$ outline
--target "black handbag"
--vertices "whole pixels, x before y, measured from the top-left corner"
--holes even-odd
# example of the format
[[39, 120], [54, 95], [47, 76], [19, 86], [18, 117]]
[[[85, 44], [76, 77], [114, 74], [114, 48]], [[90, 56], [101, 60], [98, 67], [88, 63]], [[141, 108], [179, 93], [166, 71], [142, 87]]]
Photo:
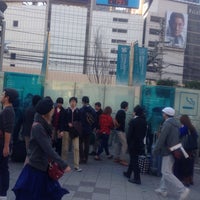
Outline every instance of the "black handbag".
[[192, 133], [189, 131], [188, 130], [188, 134], [183, 137], [182, 142], [182, 146], [183, 146], [185, 150], [194, 150], [198, 149], [198, 135], [196, 133]]
[[69, 130], [69, 135], [71, 139], [73, 139], [79, 136], [79, 132], [78, 131], [75, 127], [70, 127]]

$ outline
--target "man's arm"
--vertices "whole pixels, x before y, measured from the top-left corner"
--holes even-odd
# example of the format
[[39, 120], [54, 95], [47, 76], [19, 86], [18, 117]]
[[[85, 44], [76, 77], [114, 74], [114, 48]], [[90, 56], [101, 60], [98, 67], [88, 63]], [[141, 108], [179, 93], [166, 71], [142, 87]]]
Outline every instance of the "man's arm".
[[5, 133], [4, 137], [5, 135], [4, 142], [4, 147], [3, 152], [3, 156], [6, 157], [10, 154], [9, 153], [10, 148], [9, 147], [11, 138], [11, 134], [7, 132], [5, 132]]

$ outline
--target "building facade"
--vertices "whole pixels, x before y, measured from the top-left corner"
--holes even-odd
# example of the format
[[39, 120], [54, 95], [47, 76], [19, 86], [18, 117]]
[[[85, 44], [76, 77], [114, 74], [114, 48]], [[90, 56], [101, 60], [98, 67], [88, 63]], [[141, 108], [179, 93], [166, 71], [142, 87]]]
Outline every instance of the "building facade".
[[151, 58], [151, 62], [148, 63], [148, 68], [147, 79], [151, 79], [155, 80], [162, 79], [170, 79], [183, 83], [186, 81], [195, 80], [199, 80], [200, 69], [199, 62], [200, 57], [198, 53], [199, 48], [200, 44], [199, 37], [199, 29], [200, 17], [199, 13], [200, 7], [200, 3], [196, 1], [192, 1], [182, 0], [178, 1], [164, 0], [154, 0], [148, 12], [145, 22], [146, 29], [145, 30], [145, 35], [144, 44], [149, 47], [149, 51]]
[[[48, 14], [48, 6], [45, 4], [39, 5], [24, 5], [21, 3], [9, 3], [6, 12], [5, 10], [6, 32], [6, 37], [5, 39], [9, 52], [4, 55], [4, 68], [11, 68], [9, 67], [22, 68], [26, 72], [31, 69], [41, 69], [46, 43], [48, 24], [50, 24], [50, 28], [48, 50], [46, 53], [48, 53], [48, 70], [60, 71], [68, 73], [83, 73], [86, 61], [87, 72], [92, 73], [91, 68], [95, 61], [96, 56], [94, 50], [97, 37], [101, 44], [101, 50], [102, 56], [106, 61], [107, 73], [115, 76], [117, 59], [117, 49], [119, 44], [125, 44], [129, 45], [137, 40], [140, 45], [142, 45], [143, 30], [143, 24], [144, 20], [142, 14], [142, 1], [139, 9], [116, 8], [114, 7], [98, 6], [93, 2], [91, 8], [89, 8], [83, 4], [79, 5], [59, 4], [52, 4], [50, 10], [51, 16], [49, 21]], [[89, 33], [87, 29], [88, 20], [89, 20]], [[88, 11], [90, 15], [90, 18], [88, 18]]]

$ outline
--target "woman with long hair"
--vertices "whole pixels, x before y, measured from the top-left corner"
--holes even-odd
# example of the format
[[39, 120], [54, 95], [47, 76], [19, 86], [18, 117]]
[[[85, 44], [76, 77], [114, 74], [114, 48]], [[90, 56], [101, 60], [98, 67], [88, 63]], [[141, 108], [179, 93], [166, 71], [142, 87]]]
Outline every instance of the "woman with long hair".
[[[182, 181], [185, 186], [188, 186], [193, 185], [193, 178], [194, 168], [194, 164], [196, 153], [197, 143], [197, 139], [198, 137], [197, 132], [195, 128], [192, 124], [190, 119], [188, 115], [182, 115], [180, 118], [181, 125], [182, 125], [180, 129], [180, 137], [182, 144], [189, 156], [189, 158], [187, 159], [177, 160], [175, 161], [174, 170], [175, 175]], [[196, 145], [192, 146], [185, 145], [187, 141], [186, 141], [189, 134], [194, 138]]]

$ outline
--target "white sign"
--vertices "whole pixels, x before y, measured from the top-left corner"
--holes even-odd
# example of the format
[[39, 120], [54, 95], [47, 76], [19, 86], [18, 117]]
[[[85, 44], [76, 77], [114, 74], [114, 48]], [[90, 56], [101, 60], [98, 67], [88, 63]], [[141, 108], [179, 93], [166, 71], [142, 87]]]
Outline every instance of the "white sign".
[[195, 93], [193, 93], [181, 92], [180, 95], [180, 108], [179, 106], [180, 114], [194, 115], [192, 116], [194, 116], [198, 114], [198, 103], [199, 95]]

